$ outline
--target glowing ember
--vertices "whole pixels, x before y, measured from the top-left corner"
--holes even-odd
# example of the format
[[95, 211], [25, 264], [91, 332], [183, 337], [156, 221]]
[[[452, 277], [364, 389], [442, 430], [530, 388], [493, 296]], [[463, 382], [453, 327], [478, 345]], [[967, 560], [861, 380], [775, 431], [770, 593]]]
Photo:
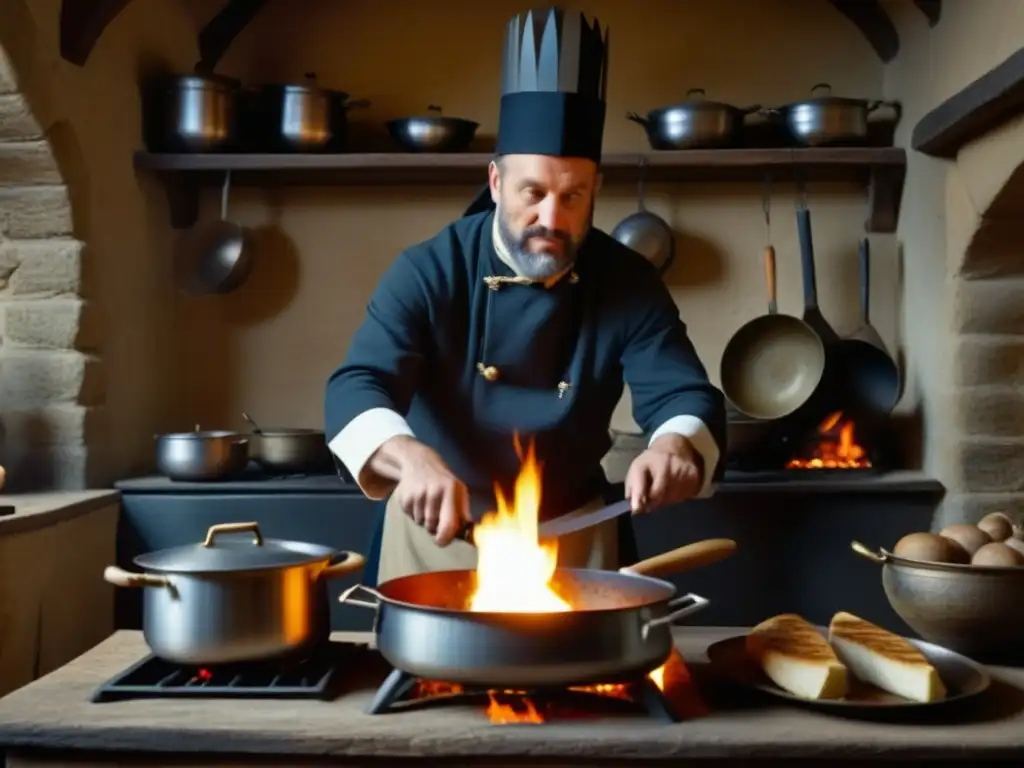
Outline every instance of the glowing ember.
[[475, 529], [475, 541], [478, 551], [475, 590], [470, 602], [471, 611], [516, 613], [539, 613], [571, 610], [571, 606], [554, 592], [550, 584], [557, 565], [557, 541], [540, 543], [538, 539], [538, 519], [541, 497], [541, 469], [536, 460], [531, 443], [516, 482], [512, 504], [508, 504], [500, 487], [496, 487], [497, 511], [484, 516]]
[[818, 428], [817, 441], [808, 458], [794, 458], [787, 463], [786, 469], [851, 469], [870, 468], [872, 465], [865, 448], [857, 443], [854, 421], [844, 418], [841, 411], [832, 414], [821, 423]]

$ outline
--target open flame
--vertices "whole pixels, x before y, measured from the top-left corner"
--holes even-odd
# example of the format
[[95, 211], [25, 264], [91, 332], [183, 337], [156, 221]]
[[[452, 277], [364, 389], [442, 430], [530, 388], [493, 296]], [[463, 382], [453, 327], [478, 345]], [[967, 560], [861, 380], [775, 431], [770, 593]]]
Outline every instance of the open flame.
[[541, 470], [532, 443], [528, 449], [515, 485], [512, 504], [507, 501], [500, 487], [496, 487], [497, 511], [483, 516], [474, 533], [478, 554], [475, 590], [470, 601], [470, 611], [531, 613], [569, 611], [573, 607], [554, 592], [550, 584], [557, 565], [557, 541], [541, 543], [538, 539], [538, 529], [541, 494]]
[[[541, 542], [538, 537], [539, 514], [541, 499], [541, 468], [531, 442], [524, 455], [517, 440], [517, 452], [523, 459], [511, 502], [505, 497], [500, 487], [496, 487], [497, 510], [484, 516], [477, 526], [474, 534], [478, 555], [475, 589], [470, 599], [469, 610], [477, 612], [530, 613], [569, 611], [574, 607], [553, 590], [552, 581], [557, 565], [557, 541]], [[525, 691], [503, 690], [488, 692], [487, 716], [493, 724], [544, 722], [544, 715], [528, 697]], [[459, 693], [462, 689], [458, 685], [420, 681], [416, 696]], [[628, 685], [600, 685], [574, 690], [628, 698]], [[665, 665], [649, 674], [662, 691], [665, 686]]]
[[794, 458], [787, 463], [786, 469], [855, 469], [870, 468], [872, 464], [865, 448], [857, 443], [854, 421], [844, 417], [841, 410], [830, 415], [818, 426], [816, 442], [808, 457]]

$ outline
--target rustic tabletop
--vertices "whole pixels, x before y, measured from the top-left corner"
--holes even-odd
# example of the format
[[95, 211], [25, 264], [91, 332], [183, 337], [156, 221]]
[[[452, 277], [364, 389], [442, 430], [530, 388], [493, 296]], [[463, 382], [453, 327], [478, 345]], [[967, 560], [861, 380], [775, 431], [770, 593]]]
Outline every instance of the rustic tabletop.
[[[742, 631], [728, 628], [679, 628], [675, 640], [709, 705], [706, 714], [677, 724], [664, 725], [639, 717], [547, 723], [543, 725], [491, 725], [477, 705], [448, 706], [373, 716], [363, 713], [385, 669], [378, 664], [361, 665], [377, 671], [351, 683], [336, 700], [137, 700], [91, 704], [93, 689], [148, 653], [140, 632], [120, 631], [69, 664], [0, 700], [0, 749], [14, 755], [37, 749], [208, 754], [344, 756], [346, 762], [371, 757], [406, 760], [420, 758], [446, 759], [446, 764], [483, 764], [503, 757], [561, 761], [618, 760], [626, 762], [690, 759], [803, 759], [836, 761], [842, 759], [1002, 759], [1020, 755], [1024, 742], [1024, 669], [992, 668], [994, 686], [965, 709], [909, 720], [869, 721], [843, 718], [769, 700], [719, 696], [720, 682], [707, 664], [705, 650], [710, 643]], [[367, 643], [369, 635], [342, 633], [333, 638]]]

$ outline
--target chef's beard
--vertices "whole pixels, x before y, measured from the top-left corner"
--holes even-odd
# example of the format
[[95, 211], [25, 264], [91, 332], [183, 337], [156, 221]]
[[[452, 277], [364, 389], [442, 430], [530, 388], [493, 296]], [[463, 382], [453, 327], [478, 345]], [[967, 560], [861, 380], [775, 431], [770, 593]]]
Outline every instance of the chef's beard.
[[[496, 211], [499, 233], [510, 258], [518, 274], [533, 280], [546, 280], [564, 272], [575, 263], [578, 253], [579, 244], [585, 237], [590, 225], [589, 219], [587, 227], [579, 241], [574, 240], [570, 233], [539, 226], [527, 227], [519, 236], [513, 232], [499, 203]], [[529, 249], [530, 239], [541, 237], [557, 240], [562, 244], [562, 251], [533, 251]]]

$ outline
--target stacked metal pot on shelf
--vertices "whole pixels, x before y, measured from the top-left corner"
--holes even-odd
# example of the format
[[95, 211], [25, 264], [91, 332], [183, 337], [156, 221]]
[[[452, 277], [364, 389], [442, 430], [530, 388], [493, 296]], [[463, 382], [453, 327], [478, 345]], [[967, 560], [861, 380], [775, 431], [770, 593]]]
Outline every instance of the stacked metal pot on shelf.
[[[143, 102], [143, 134], [147, 150], [154, 152], [340, 152], [348, 150], [349, 127], [348, 112], [369, 106], [369, 100], [352, 98], [348, 93], [320, 86], [314, 73], [306, 73], [304, 82], [247, 87], [238, 79], [198, 71], [191, 74], [158, 78], [145, 87]], [[464, 152], [475, 138], [478, 122], [444, 115], [440, 107], [431, 104], [424, 115], [398, 118], [388, 121], [384, 127], [397, 145], [411, 152]]]
[[821, 83], [812, 87], [810, 98], [778, 107], [765, 107], [759, 104], [741, 107], [726, 103], [707, 99], [704, 89], [691, 89], [681, 103], [652, 110], [645, 117], [633, 112], [628, 113], [626, 118], [643, 126], [651, 147], [656, 150], [708, 149], [734, 147], [744, 142], [744, 134], [752, 130], [745, 118], [754, 115], [760, 117], [762, 124], [783, 128], [789, 142], [801, 146], [848, 146], [866, 144], [869, 138], [869, 116], [884, 108], [892, 112], [891, 122], [899, 122], [902, 108], [898, 102], [843, 97], [833, 95], [829, 84]]

